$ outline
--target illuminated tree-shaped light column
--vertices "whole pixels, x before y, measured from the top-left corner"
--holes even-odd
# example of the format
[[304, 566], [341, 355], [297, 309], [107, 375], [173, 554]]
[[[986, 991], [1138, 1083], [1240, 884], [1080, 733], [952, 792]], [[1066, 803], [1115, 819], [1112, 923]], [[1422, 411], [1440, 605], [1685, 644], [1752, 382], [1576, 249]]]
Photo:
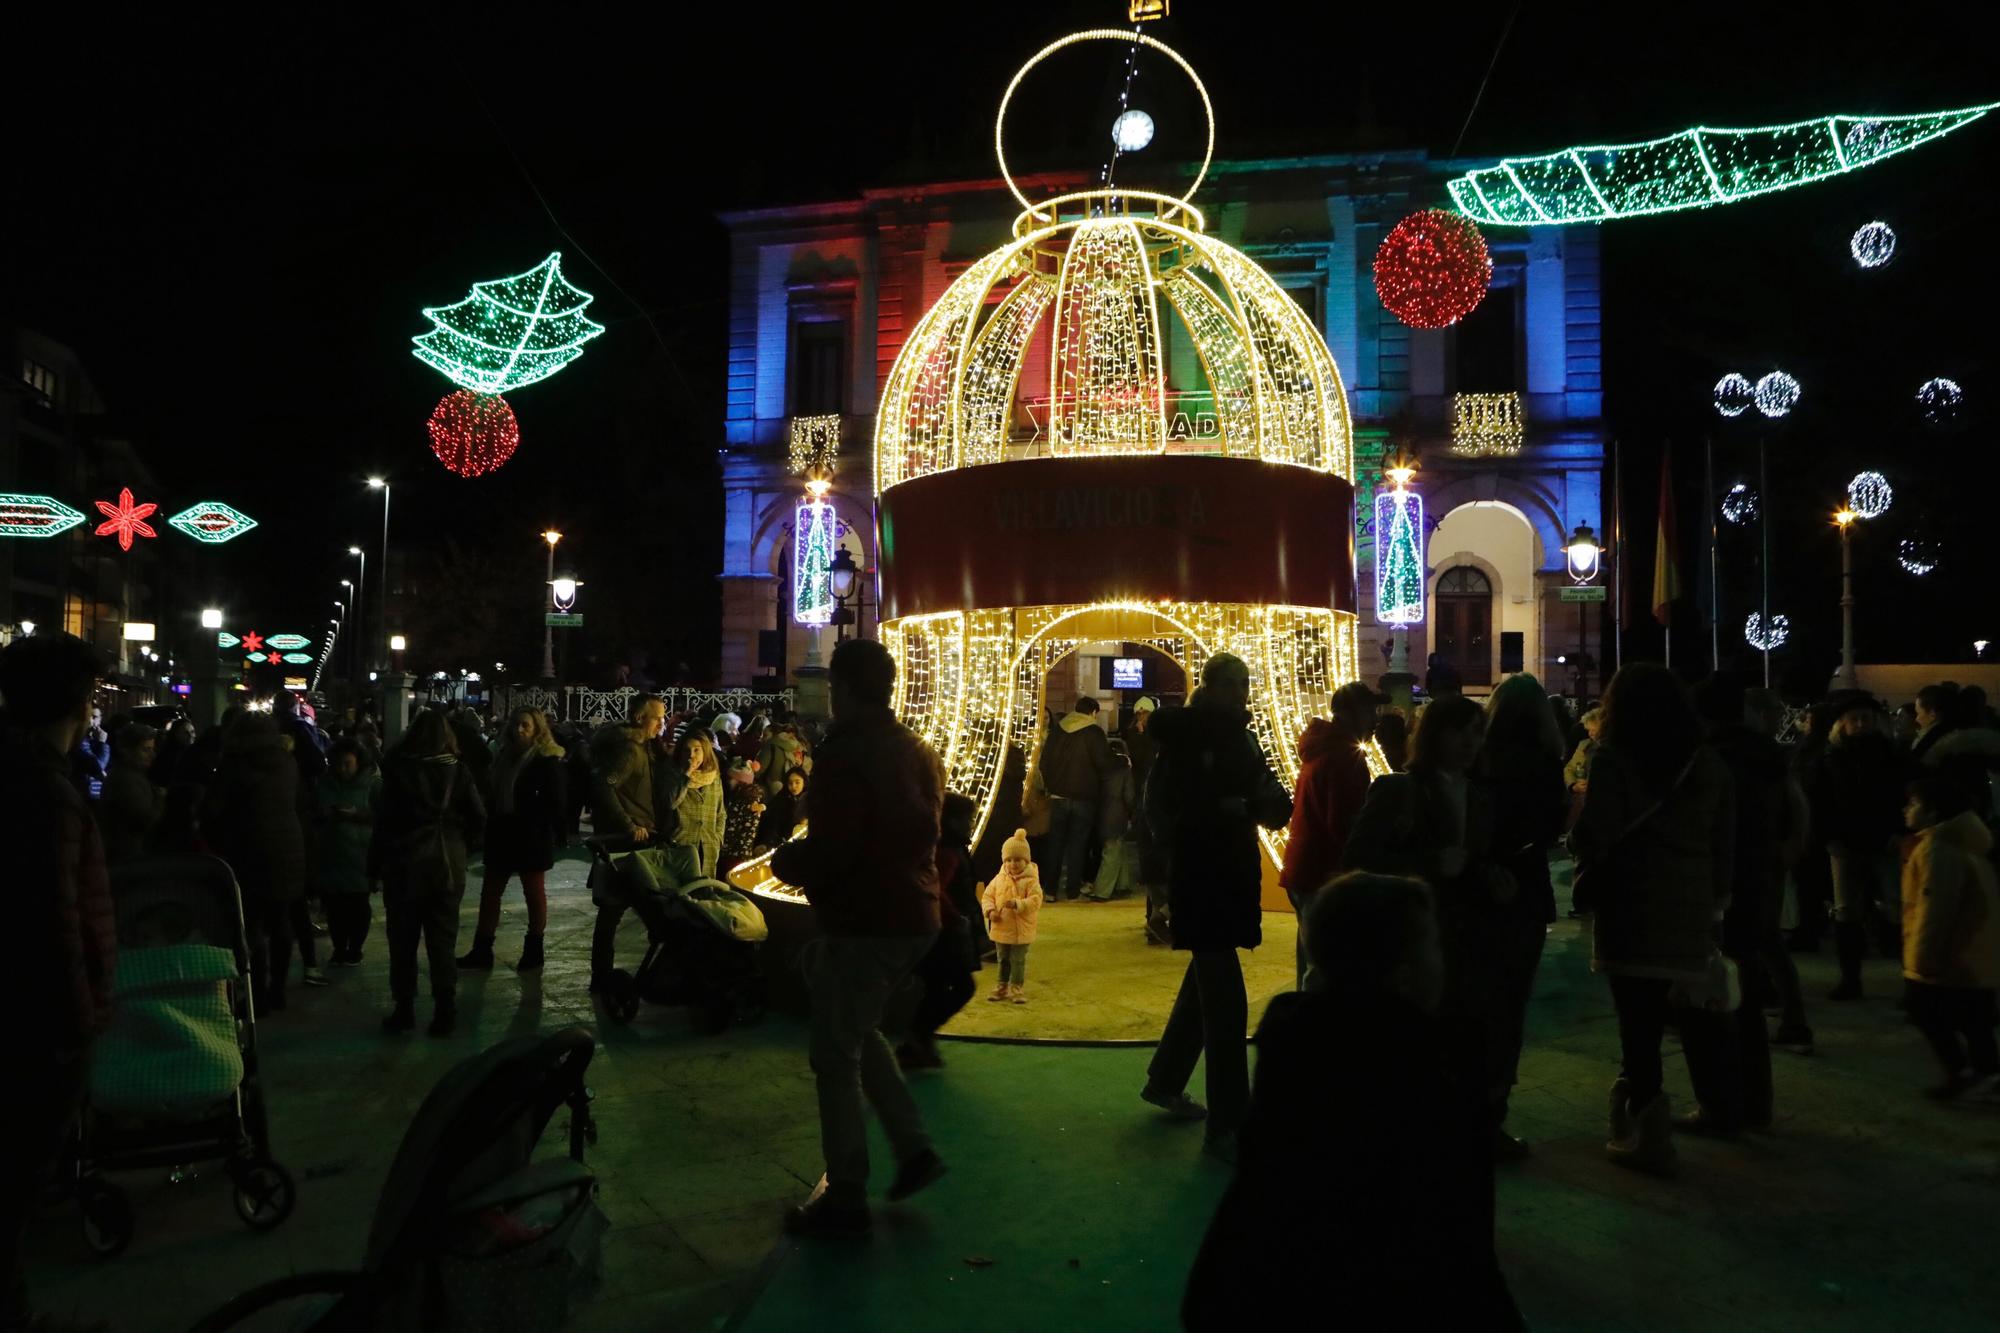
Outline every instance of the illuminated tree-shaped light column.
[[[1376, 615], [1378, 623], [1404, 630], [1424, 620], [1423, 504], [1420, 496], [1408, 488], [1415, 470], [1399, 463], [1384, 470], [1391, 488], [1379, 491], [1375, 498], [1375, 531]], [[1408, 634], [1393, 634], [1393, 651], [1389, 666], [1390, 675], [1408, 674]]]
[[498, 395], [552, 376], [582, 354], [583, 344], [605, 331], [583, 313], [594, 297], [562, 279], [559, 251], [532, 269], [509, 278], [475, 283], [468, 297], [452, 305], [423, 310], [436, 327], [415, 339], [413, 354], [465, 391], [442, 399], [429, 422], [434, 451], [446, 466], [464, 476], [476, 476], [504, 464], [519, 437], [512, 411]]
[[809, 486], [810, 498], [800, 503], [795, 510], [793, 577], [793, 615], [796, 622], [817, 629], [831, 623], [835, 605], [832, 586], [831, 568], [835, 545], [837, 521], [834, 506], [825, 499], [826, 483], [816, 481]]

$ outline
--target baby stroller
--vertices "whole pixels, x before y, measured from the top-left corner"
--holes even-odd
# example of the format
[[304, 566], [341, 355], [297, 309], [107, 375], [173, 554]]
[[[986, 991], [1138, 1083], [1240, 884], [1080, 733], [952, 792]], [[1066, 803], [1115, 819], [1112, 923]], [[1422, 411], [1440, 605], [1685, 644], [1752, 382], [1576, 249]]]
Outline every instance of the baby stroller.
[[769, 936], [762, 914], [748, 896], [720, 880], [697, 877], [693, 849], [680, 846], [636, 847], [627, 839], [586, 839], [594, 854], [590, 882], [600, 913], [600, 939], [606, 939], [627, 908], [638, 912], [648, 932], [648, 949], [636, 973], [611, 968], [602, 985], [607, 1015], [622, 1024], [635, 1018], [641, 1001], [693, 1007], [704, 1030], [714, 1032], [761, 1017], [767, 1006], [766, 985], [758, 960], [758, 945]]
[[247, 1226], [269, 1229], [287, 1220], [297, 1199], [294, 1180], [271, 1156], [266, 1111], [259, 1079], [248, 945], [237, 886], [229, 866], [214, 857], [184, 856], [154, 859], [118, 867], [110, 878], [119, 950], [114, 981], [115, 1011], [111, 1027], [96, 1043], [78, 1139], [77, 1192], [86, 1244], [101, 1258], [122, 1253], [134, 1235], [135, 1221], [128, 1194], [100, 1174], [107, 1170], [171, 1167], [218, 1159], [227, 1162], [236, 1210]]
[[[382, 1188], [360, 1272], [306, 1272], [271, 1281], [239, 1296], [194, 1325], [194, 1333], [221, 1333], [286, 1302], [314, 1301], [293, 1326], [325, 1333], [356, 1329], [391, 1333], [533, 1333], [561, 1327], [572, 1305], [588, 1297], [600, 1276], [602, 1238], [610, 1223], [596, 1203], [597, 1183], [584, 1162], [584, 1145], [597, 1139], [583, 1076], [595, 1049], [590, 1032], [574, 1028], [545, 1036], [526, 1036], [503, 1042], [453, 1068], [434, 1087], [408, 1129]], [[557, 1108], [568, 1107], [568, 1156], [529, 1160]]]

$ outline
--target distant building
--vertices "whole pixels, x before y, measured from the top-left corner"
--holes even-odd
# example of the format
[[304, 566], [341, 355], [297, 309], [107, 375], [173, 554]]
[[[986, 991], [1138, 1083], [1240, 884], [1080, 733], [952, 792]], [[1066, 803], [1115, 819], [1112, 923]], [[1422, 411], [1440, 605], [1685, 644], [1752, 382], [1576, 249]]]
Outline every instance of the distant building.
[[[1362, 675], [1373, 680], [1387, 667], [1388, 631], [1374, 620], [1372, 505], [1386, 451], [1403, 448], [1421, 463], [1415, 483], [1429, 518], [1425, 621], [1410, 631], [1410, 663], [1420, 676], [1432, 654], [1456, 667], [1468, 691], [1481, 693], [1509, 670], [1533, 670], [1553, 689], [1568, 689], [1578, 648], [1602, 657], [1594, 617], [1561, 600], [1568, 535], [1581, 523], [1603, 534], [1604, 447], [1599, 232], [1590, 227], [1489, 229], [1494, 286], [1474, 315], [1447, 331], [1411, 330], [1379, 306], [1371, 266], [1381, 236], [1403, 216], [1444, 199], [1443, 179], [1464, 167], [1411, 152], [1217, 162], [1197, 199], [1212, 235], [1250, 255], [1291, 292], [1322, 332], [1349, 394], [1355, 424]], [[906, 335], [957, 275], [1006, 240], [1018, 206], [997, 179], [867, 191], [850, 200], [732, 212], [727, 401], [721, 462], [725, 489], [721, 679], [730, 684], [795, 671], [806, 655], [806, 631], [790, 618], [790, 543], [803, 480], [787, 466], [791, 421], [802, 416], [838, 415], [842, 445], [830, 498], [840, 522], [837, 541], [863, 570], [873, 569], [871, 447], [880, 387]], [[1032, 454], [1040, 442], [1030, 381], [1049, 359], [1031, 349], [1010, 436], [1010, 453]], [[1031, 199], [1092, 187], [1081, 174], [1023, 178]], [[871, 580], [860, 578], [850, 602], [862, 633], [874, 625]]]
[[[189, 608], [172, 607], [161, 595], [169, 559], [153, 541], [139, 540], [128, 553], [93, 532], [101, 520], [94, 501], [117, 498], [122, 487], [131, 487], [140, 500], [154, 499], [154, 479], [101, 401], [77, 353], [35, 330], [0, 328], [0, 449], [0, 494], [50, 497], [87, 518], [54, 537], [0, 536], [0, 632], [10, 639], [27, 625], [72, 633], [94, 644], [116, 670], [111, 685], [135, 706], [165, 694], [161, 681], [177, 622], [158, 623]], [[151, 644], [125, 638], [125, 625], [134, 621], [156, 623], [159, 639]], [[149, 522], [164, 532], [164, 511]], [[148, 647], [161, 656], [157, 665], [143, 655]]]

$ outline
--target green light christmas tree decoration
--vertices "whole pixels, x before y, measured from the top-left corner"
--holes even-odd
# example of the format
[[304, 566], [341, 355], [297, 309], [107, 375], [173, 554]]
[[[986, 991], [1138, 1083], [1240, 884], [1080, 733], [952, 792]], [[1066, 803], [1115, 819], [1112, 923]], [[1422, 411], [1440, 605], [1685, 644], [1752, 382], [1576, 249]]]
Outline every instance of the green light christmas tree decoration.
[[584, 344], [605, 330], [582, 313], [594, 298], [562, 279], [559, 252], [553, 252], [538, 266], [514, 277], [475, 283], [468, 298], [450, 306], [425, 308], [424, 313], [437, 327], [414, 339], [414, 355], [461, 387], [482, 394], [502, 394], [552, 376], [580, 355]]
[[1420, 623], [1424, 617], [1423, 507], [1421, 497], [1407, 488], [1413, 471], [1406, 467], [1391, 467], [1384, 473], [1393, 486], [1377, 493], [1375, 500], [1377, 546], [1376, 559], [1376, 619], [1381, 624], [1406, 625]]
[[1726, 204], [1835, 177], [1909, 150], [1983, 118], [2000, 102], [1938, 112], [1888, 116], [1835, 115], [1783, 125], [1736, 129], [1697, 127], [1645, 142], [1572, 148], [1538, 157], [1504, 159], [1494, 167], [1468, 172], [1447, 184], [1458, 209], [1478, 222], [1499, 225], [1558, 225], [1609, 220]]
[[823, 500], [815, 499], [798, 504], [795, 512], [794, 583], [794, 619], [798, 624], [820, 626], [831, 623], [835, 605], [831, 577], [836, 521], [834, 506]]

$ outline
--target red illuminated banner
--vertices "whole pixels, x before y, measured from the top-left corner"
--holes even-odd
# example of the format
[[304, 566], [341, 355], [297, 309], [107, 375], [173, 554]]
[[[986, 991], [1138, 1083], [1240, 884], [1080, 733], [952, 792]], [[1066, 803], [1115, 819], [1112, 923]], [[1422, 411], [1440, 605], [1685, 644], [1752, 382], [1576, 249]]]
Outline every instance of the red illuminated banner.
[[877, 498], [882, 618], [948, 610], [1166, 599], [1355, 609], [1353, 490], [1342, 478], [1293, 466], [1217, 457], [1157, 455], [1014, 461], [937, 473], [897, 485]]

